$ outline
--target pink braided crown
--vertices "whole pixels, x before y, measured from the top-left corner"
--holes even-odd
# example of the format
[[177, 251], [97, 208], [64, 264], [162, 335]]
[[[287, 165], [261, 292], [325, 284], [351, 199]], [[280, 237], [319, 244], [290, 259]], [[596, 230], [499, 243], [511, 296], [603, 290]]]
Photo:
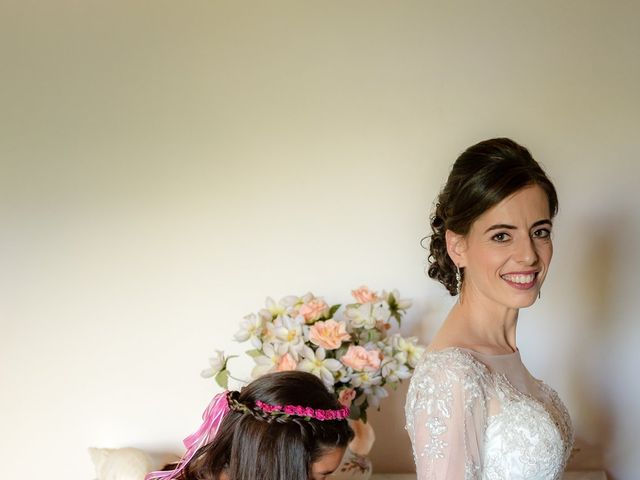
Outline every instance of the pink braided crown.
[[308, 418], [313, 418], [320, 421], [337, 420], [342, 420], [348, 417], [350, 412], [349, 407], [344, 406], [341, 408], [336, 410], [326, 409], [314, 409], [310, 407], [307, 407], [288, 405], [283, 406], [279, 405], [271, 405], [256, 399], [255, 405], [264, 412], [273, 415], [287, 415], [298, 416]]

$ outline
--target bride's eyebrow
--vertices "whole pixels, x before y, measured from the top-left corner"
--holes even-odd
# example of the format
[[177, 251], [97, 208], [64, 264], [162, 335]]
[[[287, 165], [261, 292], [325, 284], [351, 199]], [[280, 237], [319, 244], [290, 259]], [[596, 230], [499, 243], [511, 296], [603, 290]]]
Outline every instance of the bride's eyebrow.
[[530, 228], [533, 228], [542, 225], [547, 225], [552, 226], [552, 224], [551, 220], [547, 219], [543, 219], [536, 222], [534, 222]]
[[[491, 226], [485, 230], [485, 234], [493, 230], [502, 229], [514, 230], [518, 228], [512, 225], [506, 224], [496, 224]], [[534, 228], [534, 227], [547, 224], [552, 227], [552, 221], [548, 219], [543, 219], [537, 221], [532, 224], [530, 228]]]
[[514, 226], [506, 224], [495, 224], [497, 225], [493, 225], [487, 229], [486, 229], [484, 233], [488, 233], [489, 231], [501, 229], [507, 229], [514, 230], [518, 228]]

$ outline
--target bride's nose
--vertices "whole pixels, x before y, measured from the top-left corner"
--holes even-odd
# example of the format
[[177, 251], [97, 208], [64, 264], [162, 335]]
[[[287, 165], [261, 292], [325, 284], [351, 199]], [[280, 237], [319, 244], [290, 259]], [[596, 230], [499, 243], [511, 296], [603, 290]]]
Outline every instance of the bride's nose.
[[522, 263], [526, 265], [534, 265], [538, 260], [538, 256], [533, 239], [526, 237], [528, 238], [523, 239], [517, 244], [516, 259], [519, 263]]

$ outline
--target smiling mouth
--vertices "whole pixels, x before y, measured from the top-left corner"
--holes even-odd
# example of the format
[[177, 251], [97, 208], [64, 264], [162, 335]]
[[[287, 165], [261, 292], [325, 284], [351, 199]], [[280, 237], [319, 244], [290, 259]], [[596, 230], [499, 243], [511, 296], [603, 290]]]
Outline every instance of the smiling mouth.
[[501, 278], [507, 282], [511, 286], [517, 289], [522, 290], [527, 290], [532, 288], [536, 285], [536, 281], [538, 272], [532, 272], [528, 273], [507, 274], [501, 275]]

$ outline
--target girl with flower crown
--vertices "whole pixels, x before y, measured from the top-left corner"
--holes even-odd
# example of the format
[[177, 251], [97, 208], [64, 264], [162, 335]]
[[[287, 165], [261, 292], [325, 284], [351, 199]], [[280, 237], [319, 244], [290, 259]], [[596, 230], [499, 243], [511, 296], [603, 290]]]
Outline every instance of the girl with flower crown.
[[321, 480], [332, 473], [339, 465], [353, 433], [347, 422], [349, 409], [341, 405], [318, 378], [311, 374], [297, 371], [288, 371], [268, 374], [256, 379], [240, 391], [226, 391], [216, 396], [204, 413], [202, 427], [184, 441], [187, 451], [181, 461], [160, 471], [148, 473], [146, 480]]

